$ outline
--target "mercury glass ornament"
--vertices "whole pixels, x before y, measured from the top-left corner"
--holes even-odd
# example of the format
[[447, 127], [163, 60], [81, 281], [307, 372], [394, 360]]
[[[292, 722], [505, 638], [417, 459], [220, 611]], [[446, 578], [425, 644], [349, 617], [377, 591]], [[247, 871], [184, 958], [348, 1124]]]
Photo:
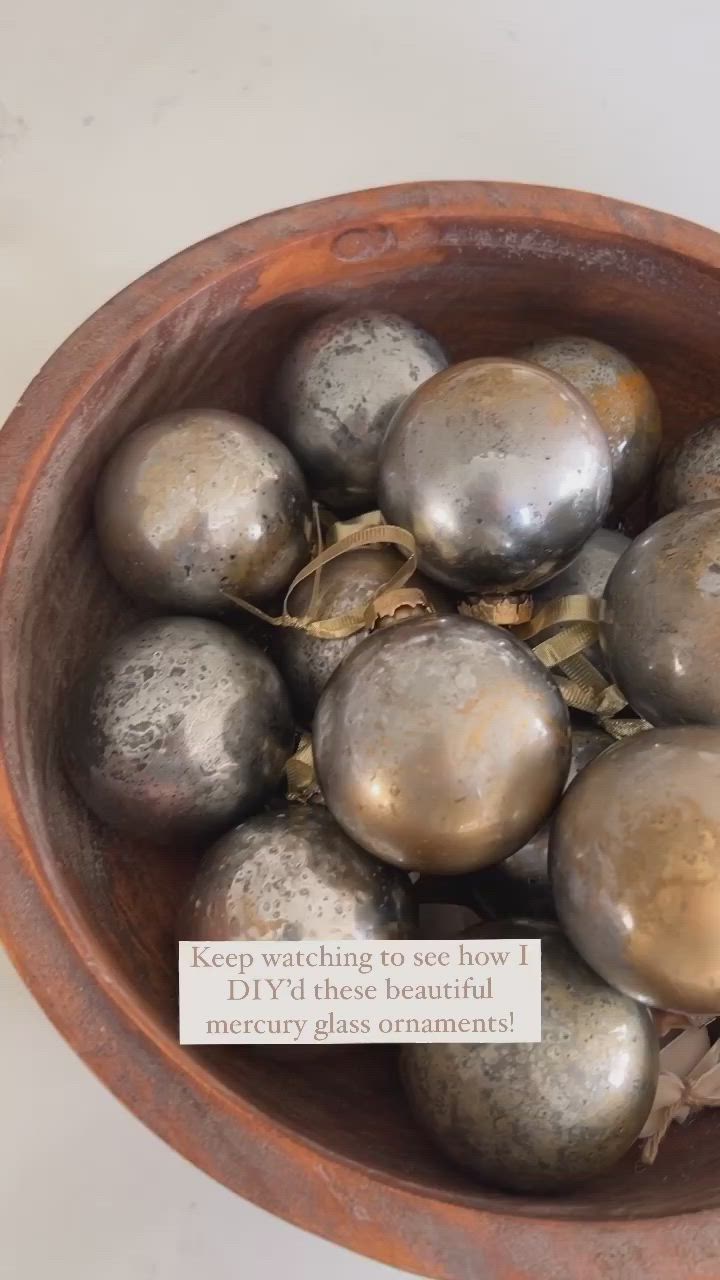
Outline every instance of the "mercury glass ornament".
[[656, 488], [657, 506], [660, 515], [668, 513], [682, 506], [704, 501], [720, 499], [720, 418], [713, 418], [683, 439], [667, 456], [660, 471]]
[[[299, 629], [282, 628], [271, 637], [274, 656], [286, 681], [298, 713], [304, 724], [311, 720], [321, 693], [333, 672], [369, 633], [366, 629], [340, 639], [319, 638]], [[330, 617], [354, 610], [371, 599], [403, 564], [403, 556], [389, 547], [378, 546], [360, 549], [331, 561], [322, 568], [316, 606], [317, 617]], [[421, 589], [437, 613], [453, 613], [452, 599], [444, 590], [416, 573], [405, 586]], [[314, 582], [307, 578], [294, 591], [291, 603], [292, 612], [299, 615], [309, 610]]]
[[[620, 557], [631, 544], [631, 539], [619, 531], [602, 528], [593, 533], [570, 564], [533, 593], [535, 605], [538, 610], [543, 606], [563, 597], [577, 594], [586, 595], [598, 601], [602, 598], [609, 576]], [[593, 644], [583, 654], [605, 674], [606, 665], [599, 645]], [[562, 628], [556, 625], [541, 634], [543, 639], [552, 637]]]
[[635, 711], [653, 724], [720, 724], [720, 664], [717, 660], [720, 631], [720, 502], [707, 502], [678, 509], [649, 527], [622, 556], [608, 580], [603, 601], [599, 637], [612, 676]]
[[611, 469], [608, 442], [591, 406], [566, 381], [540, 368], [515, 360], [495, 358], [466, 361], [437, 375], [417, 391], [396, 413], [381, 452], [379, 502], [385, 518], [410, 530], [416, 538], [421, 570], [445, 585], [463, 592], [497, 593], [534, 588], [565, 566], [602, 521], [610, 501]]
[[[480, 872], [473, 879], [473, 897], [483, 915], [520, 914], [532, 918], [552, 918], [555, 911], [548, 869], [548, 855], [550, 822], [543, 825], [523, 847], [496, 866]], [[565, 786], [569, 786], [575, 777], [600, 754], [613, 744], [613, 739], [599, 728], [591, 727], [572, 729], [570, 768]]]
[[400, 939], [413, 936], [418, 918], [408, 876], [375, 860], [353, 842], [322, 806], [294, 806], [254, 816], [220, 838], [205, 855], [189, 896], [181, 928], [184, 939], [283, 941], [309, 940]]
[[554, 681], [526, 647], [499, 628], [457, 616], [400, 622], [365, 639], [336, 671], [320, 697], [313, 728], [315, 766], [326, 804], [341, 825], [361, 845], [388, 862], [422, 873], [455, 874], [492, 864], [520, 848], [552, 811], [566, 778], [570, 755], [568, 712]]
[[645, 374], [626, 356], [608, 344], [583, 336], [564, 336], [536, 343], [519, 353], [521, 357], [564, 377], [585, 396], [593, 407], [608, 438], [612, 457], [613, 487], [612, 505], [617, 512], [624, 510], [648, 482], [658, 459], [662, 433], [659, 405], [653, 389]]
[[335, 511], [346, 513], [372, 509], [376, 502], [378, 458], [383, 437], [394, 411], [420, 384], [447, 365], [447, 357], [434, 338], [400, 316], [378, 311], [339, 311], [321, 318], [302, 333], [282, 363], [275, 386], [271, 414], [277, 430], [301, 463], [317, 496]]
[[288, 694], [275, 667], [260, 650], [217, 621], [175, 616], [142, 622], [112, 643], [79, 679], [70, 698], [65, 721], [64, 746], [69, 775], [90, 808], [109, 825], [158, 842], [191, 841], [217, 833], [262, 804], [279, 783], [294, 741]]
[[700, 725], [648, 730], [613, 747], [577, 778], [562, 800], [554, 821], [550, 841], [550, 870], [558, 916], [569, 937], [593, 969], [619, 990], [657, 1007], [699, 1014], [720, 1014], [720, 730]]
[[650, 1112], [659, 1076], [658, 1042], [649, 1011], [604, 983], [588, 968], [560, 933], [547, 926], [539, 933], [525, 923], [502, 922], [470, 929], [464, 938], [542, 937], [542, 1040], [538, 1043], [417, 1043], [403, 1048], [400, 1072], [417, 1121], [446, 1155], [492, 1185], [515, 1191], [547, 1193], [571, 1187], [612, 1167], [636, 1140]]
[[248, 418], [218, 410], [196, 409], [166, 414], [131, 433], [118, 447], [103, 471], [96, 494], [95, 519], [102, 555], [110, 571], [128, 594], [172, 610], [213, 614], [230, 608], [224, 587], [254, 601], [265, 601], [282, 590], [311, 555], [308, 539], [309, 498], [300, 468], [283, 443]]

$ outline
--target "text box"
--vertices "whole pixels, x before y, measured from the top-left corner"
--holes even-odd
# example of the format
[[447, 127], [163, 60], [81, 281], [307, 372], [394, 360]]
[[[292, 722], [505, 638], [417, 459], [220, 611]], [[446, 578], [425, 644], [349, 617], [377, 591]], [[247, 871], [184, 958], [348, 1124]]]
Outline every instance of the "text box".
[[540, 939], [454, 939], [445, 941], [299, 942], [179, 942], [180, 1042], [186, 1044], [341, 1044], [421, 1042], [535, 1042], [541, 1040]]

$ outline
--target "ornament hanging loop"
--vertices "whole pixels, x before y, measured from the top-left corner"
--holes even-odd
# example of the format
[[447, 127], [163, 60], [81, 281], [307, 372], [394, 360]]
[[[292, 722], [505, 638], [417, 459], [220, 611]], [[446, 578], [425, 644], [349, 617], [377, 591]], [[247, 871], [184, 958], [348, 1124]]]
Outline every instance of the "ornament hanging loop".
[[[299, 629], [319, 638], [340, 639], [373, 627], [378, 619], [376, 604], [378, 598], [402, 589], [417, 570], [417, 554], [415, 540], [410, 532], [398, 526], [382, 523], [382, 516], [377, 512], [358, 519], [354, 528], [351, 522], [346, 522], [344, 535], [319, 552], [292, 580], [285, 595], [282, 612], [279, 616], [270, 615], [248, 601], [236, 596], [227, 587], [224, 593], [232, 603], [269, 625]], [[377, 544], [392, 544], [405, 556], [404, 562], [380, 589], [362, 606], [342, 614], [324, 618], [315, 617], [317, 590], [313, 591], [310, 611], [302, 616], [290, 613], [289, 604], [294, 591], [306, 579], [319, 574], [324, 565], [345, 554]]]
[[[586, 650], [596, 644], [601, 602], [587, 595], [571, 595], [554, 600], [533, 612], [532, 597], [485, 597], [460, 605], [460, 613], [510, 627], [518, 638], [529, 643], [539, 661], [554, 673], [554, 677], [568, 706], [594, 716], [601, 728], [616, 740], [628, 737], [651, 727], [645, 720], [628, 716], [622, 718], [617, 714], [628, 706], [626, 698], [616, 686], [606, 680], [585, 655]], [[551, 628], [559, 628], [554, 635], [544, 639], [540, 638]], [[529, 613], [526, 618], [521, 616], [529, 599]]]

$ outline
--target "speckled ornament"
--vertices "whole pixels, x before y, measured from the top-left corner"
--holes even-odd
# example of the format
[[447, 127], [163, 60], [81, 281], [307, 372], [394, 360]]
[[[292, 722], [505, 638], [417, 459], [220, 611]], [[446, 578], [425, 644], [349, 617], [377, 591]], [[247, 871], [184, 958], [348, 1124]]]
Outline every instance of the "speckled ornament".
[[720, 730], [697, 725], [645, 731], [606, 752], [572, 784], [560, 804], [550, 836], [550, 871], [558, 916], [569, 937], [593, 969], [619, 989], [656, 1007], [700, 1014], [720, 1014]]
[[418, 921], [410, 882], [406, 875], [373, 859], [348, 837], [324, 808], [298, 805], [252, 817], [217, 841], [206, 854], [190, 892], [181, 924], [181, 935], [188, 939], [280, 941], [313, 940], [400, 939], [413, 936]]
[[334, 510], [345, 513], [371, 509], [375, 506], [379, 449], [392, 415], [405, 398], [432, 375], [446, 367], [448, 359], [435, 339], [400, 316], [377, 311], [340, 311], [322, 317], [300, 335], [283, 361], [274, 388], [270, 413], [275, 427], [302, 465], [317, 496]]
[[522, 591], [539, 585], [567, 564], [602, 521], [610, 501], [611, 469], [608, 441], [591, 406], [568, 383], [545, 370], [520, 361], [496, 358], [466, 361], [435, 376], [409, 398], [394, 417], [381, 453], [379, 500], [385, 518], [410, 530], [416, 538], [421, 570], [448, 587], [466, 592], [483, 593]]
[[112, 643], [82, 675], [71, 694], [66, 712], [63, 745], [69, 774], [90, 808], [110, 825], [153, 841], [189, 843], [219, 832], [260, 805], [278, 785], [294, 739], [288, 694], [275, 667], [261, 651], [220, 623], [204, 619], [176, 617], [142, 622]]
[[717, 659], [720, 636], [720, 501], [683, 507], [659, 520], [638, 537], [618, 562], [609, 579], [603, 600], [599, 633], [602, 649], [614, 680], [637, 713], [656, 726], [689, 723], [720, 725], [720, 664]]
[[612, 457], [613, 483], [612, 506], [617, 511], [623, 511], [649, 481], [658, 459], [662, 432], [659, 406], [653, 388], [644, 373], [624, 354], [605, 343], [583, 336], [562, 336], [537, 343], [519, 353], [520, 356], [566, 378], [591, 403], [608, 438]]
[[529, 925], [503, 922], [470, 930], [464, 937], [482, 939], [542, 936], [542, 1041], [538, 1043], [418, 1043], [403, 1048], [401, 1073], [412, 1108], [421, 1126], [449, 1157], [491, 1185], [515, 1191], [554, 1192], [609, 1170], [638, 1137], [652, 1106], [658, 1078], [658, 1041], [648, 1010], [608, 986], [588, 968], [560, 934], [547, 928], [539, 935]]
[[686, 505], [709, 500], [720, 500], [720, 418], [713, 418], [688, 435], [667, 455], [659, 474], [656, 489], [657, 512], [662, 515]]
[[[305, 724], [311, 720], [321, 693], [334, 671], [369, 633], [365, 630], [340, 639], [319, 638], [299, 629], [277, 629], [271, 639], [274, 656], [286, 681], [299, 716]], [[378, 546], [358, 550], [331, 561], [322, 568], [315, 613], [319, 617], [332, 617], [354, 610], [371, 599], [403, 564], [403, 557], [391, 548]], [[421, 589], [434, 609], [441, 614], [453, 613], [454, 609], [451, 596], [436, 584], [416, 573], [405, 586]], [[307, 578], [293, 592], [292, 609], [295, 614], [303, 615], [309, 607], [313, 591], [313, 581]]]
[[[550, 823], [545, 823], [522, 848], [499, 864], [473, 877], [473, 898], [483, 915], [521, 914], [533, 918], [552, 918], [555, 912], [548, 867], [548, 852], [550, 833]], [[591, 726], [572, 729], [571, 749], [572, 753], [566, 786], [599, 755], [613, 744], [613, 739], [601, 730]]]
[[95, 501], [96, 526], [102, 555], [113, 576], [130, 595], [171, 610], [195, 613], [219, 613], [230, 608], [224, 588], [253, 601], [268, 600], [283, 589], [311, 555], [308, 539], [309, 497], [299, 466], [283, 444], [263, 428], [245, 417], [213, 409], [194, 409], [167, 414], [132, 432], [119, 446], [101, 474]]
[[363, 640], [333, 675], [320, 698], [313, 728], [315, 765], [326, 804], [341, 825], [361, 844], [379, 857], [410, 870], [433, 874], [457, 874], [496, 862], [521, 847], [551, 813], [566, 778], [570, 755], [568, 712], [555, 683], [527, 648], [499, 628], [457, 616], [398, 623]]

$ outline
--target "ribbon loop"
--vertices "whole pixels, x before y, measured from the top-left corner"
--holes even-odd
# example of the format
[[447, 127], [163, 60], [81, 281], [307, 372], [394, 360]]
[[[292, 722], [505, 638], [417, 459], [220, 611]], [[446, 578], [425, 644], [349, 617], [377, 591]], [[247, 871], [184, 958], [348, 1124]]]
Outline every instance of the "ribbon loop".
[[[320, 546], [320, 522], [316, 506], [314, 510], [318, 531], [318, 551], [311, 561], [296, 574], [287, 590], [280, 616], [273, 616], [226, 588], [224, 593], [235, 605], [271, 626], [299, 629], [319, 638], [330, 639], [344, 638], [374, 626], [377, 620], [375, 601], [380, 597], [403, 588], [417, 570], [417, 554], [415, 540], [410, 532], [398, 526], [383, 523], [379, 512], [373, 512], [355, 522], [345, 522], [343, 534], [324, 549]], [[318, 578], [322, 568], [333, 560], [352, 551], [379, 544], [393, 544], [405, 557], [404, 561], [378, 591], [362, 606], [342, 614], [320, 619], [315, 616], [319, 594]], [[289, 604], [293, 593], [300, 584], [313, 575], [315, 579], [310, 607], [306, 614], [296, 616], [289, 611]]]
[[596, 634], [600, 601], [587, 595], [575, 594], [554, 600], [543, 606], [533, 614], [531, 619], [526, 625], [518, 627], [517, 634], [520, 639], [529, 640], [553, 626], [569, 623], [594, 623]]

